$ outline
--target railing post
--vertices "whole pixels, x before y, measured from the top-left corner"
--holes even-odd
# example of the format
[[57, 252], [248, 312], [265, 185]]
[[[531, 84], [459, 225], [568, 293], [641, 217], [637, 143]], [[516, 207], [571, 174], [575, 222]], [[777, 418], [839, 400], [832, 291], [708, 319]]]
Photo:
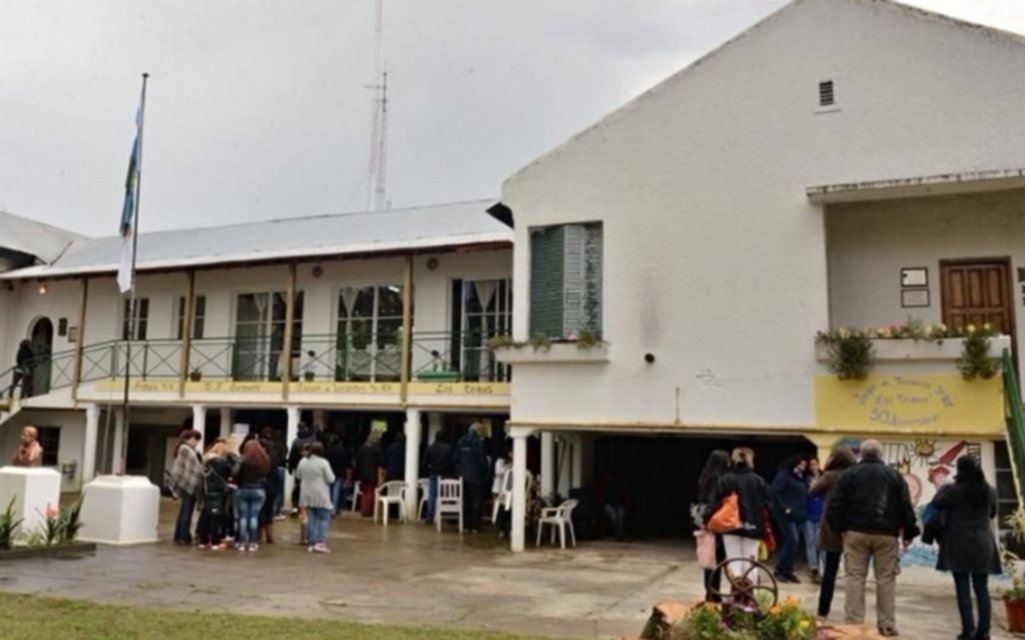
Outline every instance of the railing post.
[[141, 376], [142, 380], [147, 380], [148, 364], [149, 344], [148, 340], [143, 343], [143, 358]]
[[414, 254], [410, 253], [406, 255], [404, 271], [404, 279], [402, 292], [403, 316], [400, 375], [400, 401], [404, 406], [408, 398], [408, 386], [410, 380], [412, 337], [413, 265]]
[[293, 328], [295, 313], [296, 281], [297, 264], [293, 262], [288, 265], [288, 273], [286, 291], [286, 312], [284, 338], [284, 343], [282, 347], [282, 355], [286, 358], [282, 368], [283, 378], [282, 397], [284, 401], [288, 401], [290, 383], [292, 378], [293, 352], [292, 348], [293, 334]]
[[89, 280], [87, 277], [82, 280], [82, 286], [79, 309], [78, 322], [78, 332], [75, 347], [71, 394], [73, 402], [77, 403], [78, 397], [78, 387], [81, 380], [83, 355], [85, 335], [85, 325], [88, 296]]
[[182, 322], [181, 352], [180, 357], [179, 386], [178, 394], [180, 398], [184, 397], [186, 383], [190, 373], [190, 359], [192, 326], [195, 280], [195, 271], [191, 270], [187, 272], [187, 282], [184, 309], [184, 316]]

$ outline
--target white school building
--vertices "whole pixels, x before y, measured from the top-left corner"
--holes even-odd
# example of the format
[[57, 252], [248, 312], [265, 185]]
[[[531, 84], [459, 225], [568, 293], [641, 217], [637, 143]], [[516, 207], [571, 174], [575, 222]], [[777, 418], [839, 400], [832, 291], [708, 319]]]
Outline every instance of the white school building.
[[[418, 445], [435, 430], [486, 420], [514, 446], [513, 550], [524, 549], [524, 473], [539, 472], [544, 496], [597, 485], [613, 474], [633, 497], [627, 526], [646, 535], [681, 535], [690, 529], [687, 510], [707, 452], [742, 444], [755, 447], [763, 473], [795, 451], [824, 454], [835, 444], [877, 437], [922, 507], [959, 455], [978, 454], [1000, 494], [1002, 514], [1017, 504], [1012, 444], [1021, 427], [1008, 419], [1003, 378], [964, 380], [956, 366], [964, 341], [874, 339], [875, 363], [865, 380], [838, 380], [815, 336], [825, 330], [903, 325], [993, 326], [992, 356], [1007, 350], [1020, 381], [1018, 339], [1025, 327], [1025, 38], [881, 0], [797, 0], [507, 178], [498, 199], [439, 206], [148, 234], [140, 236], [137, 335], [125, 334], [125, 307], [114, 282], [120, 238], [85, 239], [8, 216], [0, 240], [0, 370], [12, 365], [21, 339], [51, 355], [28, 401], [0, 404], [0, 453], [9, 455], [21, 424], [42, 425], [51, 464], [64, 472], [65, 490], [75, 490], [105, 465], [120, 438], [129, 437], [128, 470], [161, 481], [169, 439], [190, 419], [210, 436], [240, 424], [278, 423], [292, 437], [301, 418], [327, 425], [389, 420], [407, 434], [407, 483], [416, 475]], [[130, 341], [132, 426], [126, 436], [117, 418]], [[491, 351], [487, 340], [511, 333], [510, 345]]]

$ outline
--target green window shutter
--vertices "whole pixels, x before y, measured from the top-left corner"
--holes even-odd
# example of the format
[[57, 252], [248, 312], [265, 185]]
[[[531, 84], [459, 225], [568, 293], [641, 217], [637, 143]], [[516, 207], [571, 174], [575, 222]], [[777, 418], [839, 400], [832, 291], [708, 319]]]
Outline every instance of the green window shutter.
[[602, 294], [603, 284], [602, 275], [603, 253], [603, 226], [598, 223], [584, 226], [585, 236], [583, 250], [583, 286], [584, 290], [581, 327], [600, 332], [602, 327]]
[[564, 227], [552, 227], [531, 231], [530, 292], [530, 335], [542, 334], [552, 337], [561, 337], [563, 333], [563, 320], [564, 308], [563, 299], [565, 266], [564, 261], [565, 233]]

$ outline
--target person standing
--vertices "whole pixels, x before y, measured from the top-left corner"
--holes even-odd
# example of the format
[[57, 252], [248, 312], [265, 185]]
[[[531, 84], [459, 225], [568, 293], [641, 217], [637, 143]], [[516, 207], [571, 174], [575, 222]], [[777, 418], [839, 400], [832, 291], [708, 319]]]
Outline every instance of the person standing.
[[830, 527], [843, 536], [847, 575], [845, 611], [847, 624], [863, 624], [865, 616], [865, 586], [869, 563], [873, 563], [877, 589], [877, 624], [880, 635], [887, 637], [897, 636], [895, 591], [896, 577], [899, 571], [899, 536], [907, 547], [919, 533], [916, 518], [907, 483], [899, 473], [882, 460], [882, 446], [876, 439], [864, 440], [861, 447], [862, 461], [842, 474], [835, 486], [826, 512]]
[[807, 462], [800, 456], [795, 455], [790, 457], [779, 469], [771, 487], [776, 508], [775, 512], [776, 520], [781, 530], [783, 539], [774, 575], [777, 580], [782, 582], [797, 583], [801, 582], [794, 573], [794, 561], [801, 528], [806, 520], [807, 485], [804, 478]]
[[[824, 572], [822, 576], [818, 606], [818, 616], [824, 619], [829, 616], [835, 588], [835, 584], [843, 552], [843, 538], [831, 528], [827, 518], [822, 518], [817, 539], [818, 547], [824, 557]], [[824, 472], [809, 488], [809, 495], [823, 499], [823, 513], [827, 510], [833, 488], [843, 472], [856, 463], [856, 458], [849, 447], [839, 444], [833, 450], [827, 460]]]
[[405, 462], [406, 442], [404, 433], [400, 432], [396, 435], [394, 442], [387, 447], [385, 458], [386, 473], [385, 482], [405, 480]]
[[[806, 519], [802, 526], [802, 536], [804, 540], [806, 559], [810, 579], [812, 583], [817, 584], [821, 583], [820, 563], [821, 558], [818, 552], [818, 537], [823, 508], [823, 495], [812, 495], [809, 490], [805, 505]], [[808, 488], [821, 476], [822, 472], [818, 458], [814, 457], [808, 459], [804, 480]]]
[[236, 548], [240, 551], [257, 552], [260, 511], [266, 498], [265, 487], [266, 478], [270, 469], [270, 460], [263, 447], [255, 436], [249, 435], [243, 443], [241, 450], [241, 463], [238, 473], [237, 507], [238, 511], [238, 534]]
[[202, 504], [200, 515], [197, 525], [197, 534], [200, 549], [224, 550], [223, 541], [228, 525], [225, 508], [227, 491], [233, 472], [233, 463], [228, 457], [228, 450], [223, 440], [219, 440], [210, 447], [204, 457], [204, 474]]
[[264, 426], [260, 433], [260, 440], [269, 458], [271, 467], [266, 481], [266, 504], [263, 510], [269, 517], [263, 517], [262, 520], [271, 522], [286, 517], [281, 514], [285, 495], [285, 482], [287, 463], [287, 452], [284, 444], [271, 426]]
[[324, 457], [324, 448], [321, 442], [313, 442], [308, 447], [309, 455], [299, 463], [296, 473], [296, 478], [301, 481], [300, 506], [306, 509], [307, 517], [306, 541], [309, 552], [324, 553], [331, 553], [325, 542], [332, 506], [330, 487], [336, 479], [330, 464]]
[[176, 455], [170, 478], [173, 493], [180, 503], [173, 540], [176, 545], [192, 545], [192, 517], [195, 509], [197, 497], [203, 482], [203, 463], [197, 448], [201, 440], [201, 433], [192, 429], [187, 429], [181, 432], [176, 449]]
[[360, 509], [363, 517], [372, 517], [374, 511], [375, 491], [382, 474], [383, 458], [380, 442], [380, 433], [372, 432], [357, 452], [355, 468], [355, 474], [360, 483]]
[[[725, 450], [715, 449], [709, 455], [699, 478], [698, 487], [698, 499], [702, 513], [707, 512], [708, 504], [719, 481], [730, 470], [730, 456]], [[711, 569], [704, 569], [704, 583], [706, 590], [706, 601], [713, 602], [721, 602], [720, 592], [721, 588], [721, 573]], [[716, 563], [720, 564], [726, 560], [725, 548], [723, 544], [723, 536], [718, 534], [714, 534]]]
[[342, 511], [346, 487], [351, 485], [353, 472], [352, 457], [342, 438], [335, 434], [331, 434], [328, 439], [328, 445], [325, 456], [330, 465], [335, 478], [330, 488], [332, 501], [332, 518]]
[[298, 516], [299, 510], [299, 499], [301, 488], [298, 479], [294, 478], [296, 469], [303, 457], [303, 448], [316, 439], [316, 435], [314, 431], [304, 423], [298, 424], [297, 436], [293, 441], [289, 450], [287, 462], [288, 469], [288, 473], [292, 475], [295, 480], [291, 494], [292, 512], [292, 516]]
[[433, 521], [437, 501], [438, 483], [440, 479], [452, 476], [452, 447], [443, 431], [439, 431], [435, 437], [435, 441], [429, 446], [425, 453], [425, 461], [429, 479], [429, 494], [426, 512], [426, 519], [429, 523]]
[[35, 356], [30, 341], [26, 339], [20, 342], [16, 357], [15, 365], [12, 375], [12, 383], [9, 390], [9, 397], [13, 400], [15, 391], [20, 384], [22, 389], [20, 398], [26, 398], [31, 396], [33, 387], [32, 374]]
[[467, 530], [474, 533], [480, 529], [482, 508], [489, 467], [480, 433], [484, 429], [480, 423], [474, 422], [470, 427], [467, 433], [459, 440], [456, 450], [456, 466], [458, 475], [463, 479], [464, 503], [464, 515]]
[[[954, 580], [958, 607], [962, 624], [959, 640], [989, 640], [991, 625], [991, 604], [988, 586], [989, 575], [1000, 575], [1002, 571], [999, 549], [993, 534], [992, 521], [997, 516], [996, 491], [987, 482], [977, 460], [969, 455], [958, 459], [955, 481], [942, 487], [932, 503], [943, 522], [939, 538], [938, 570], [951, 572]], [[974, 589], [978, 611], [978, 625], [975, 624], [971, 596]]]
[[[773, 503], [772, 494], [768, 485], [754, 470], [754, 452], [748, 447], [735, 448], [731, 456], [733, 467], [720, 478], [707, 503], [703, 521], [706, 526], [728, 495], [736, 494], [739, 513], [740, 528], [722, 534], [726, 557], [731, 559], [738, 558], [757, 561], [759, 543], [764, 539], [767, 514]], [[752, 565], [745, 562], [735, 562], [729, 566], [730, 574], [737, 579], [743, 577]]]

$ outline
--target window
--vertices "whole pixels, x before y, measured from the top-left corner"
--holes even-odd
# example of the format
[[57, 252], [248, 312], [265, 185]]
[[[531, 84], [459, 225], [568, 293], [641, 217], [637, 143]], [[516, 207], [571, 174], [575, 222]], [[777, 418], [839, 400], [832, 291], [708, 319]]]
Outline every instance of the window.
[[336, 380], [371, 380], [388, 381], [399, 380], [401, 372], [401, 356], [400, 347], [403, 318], [403, 302], [402, 287], [397, 285], [344, 287], [340, 290], [338, 300], [337, 331]]
[[543, 334], [556, 339], [571, 339], [584, 330], [600, 332], [602, 312], [602, 264], [603, 242], [601, 223], [563, 225], [531, 230], [530, 291], [530, 334]]
[[827, 107], [835, 105], [835, 93], [834, 82], [830, 80], [819, 82], [819, 102], [821, 107]]
[[[283, 379], [285, 360], [283, 356], [287, 306], [284, 292], [261, 292], [257, 293], [240, 294], [237, 299], [235, 326], [235, 335], [232, 366], [234, 380], [268, 380], [279, 381]], [[303, 292], [298, 292], [295, 297], [291, 350], [293, 379], [297, 379], [302, 340]]]
[[59, 463], [60, 427], [37, 427], [38, 435], [38, 441], [43, 449], [42, 467], [56, 467]]
[[[997, 517], [998, 529], [1003, 533], [1007, 518], [1018, 508], [1018, 501], [1014, 473], [1006, 441], [995, 441], [994, 446], [996, 480], [995, 484], [997, 495]], [[1017, 553], [1024, 552], [1025, 548], [1008, 536], [1004, 541]]]
[[[191, 339], [203, 339], [205, 331], [205, 295], [198, 295], [193, 298], [192, 331]], [[176, 336], [178, 340], [183, 340], [183, 332], [186, 301], [185, 297], [178, 297], [176, 307]]]
[[510, 279], [490, 280], [453, 280], [453, 311], [452, 316], [453, 348], [450, 353], [451, 367], [460, 371], [463, 381], [508, 381], [510, 377], [510, 368], [495, 361], [486, 346], [490, 338], [511, 332], [512, 322], [512, 288]]
[[135, 298], [135, 333], [131, 336], [130, 315], [129, 307], [131, 303], [130, 299], [125, 299], [122, 312], [123, 321], [122, 340], [146, 340], [148, 331], [149, 298]]

